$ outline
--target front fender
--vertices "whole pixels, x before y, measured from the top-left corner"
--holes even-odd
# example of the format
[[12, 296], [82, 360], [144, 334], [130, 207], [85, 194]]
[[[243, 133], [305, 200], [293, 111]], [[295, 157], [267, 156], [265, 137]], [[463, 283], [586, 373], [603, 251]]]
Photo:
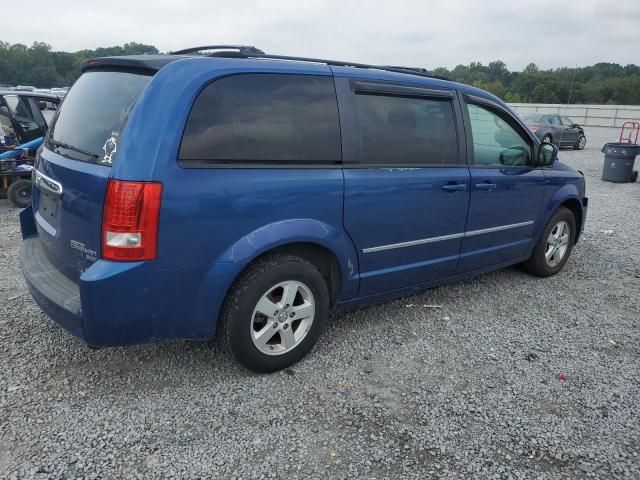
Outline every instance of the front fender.
[[579, 206], [582, 213], [582, 222], [578, 227], [580, 232], [584, 226], [585, 214], [583, 204], [578, 186], [572, 182], [564, 184], [560, 186], [554, 185], [555, 182], [551, 178], [551, 186], [546, 188], [545, 202], [541, 217], [542, 221], [538, 225], [535, 234], [537, 240], [540, 236], [554, 213], [560, 205], [570, 200], [575, 200]]
[[278, 247], [295, 243], [307, 243], [319, 245], [331, 251], [337, 259], [342, 279], [339, 300], [349, 300], [357, 295], [359, 280], [358, 271], [357, 254], [351, 241], [342, 230], [314, 219], [291, 219], [271, 223], [253, 231], [241, 238], [227, 249], [210, 268], [200, 285], [193, 310], [194, 322], [201, 325], [209, 324], [213, 326], [213, 336], [217, 319], [228, 290], [233, 282], [246, 266], [256, 258]]

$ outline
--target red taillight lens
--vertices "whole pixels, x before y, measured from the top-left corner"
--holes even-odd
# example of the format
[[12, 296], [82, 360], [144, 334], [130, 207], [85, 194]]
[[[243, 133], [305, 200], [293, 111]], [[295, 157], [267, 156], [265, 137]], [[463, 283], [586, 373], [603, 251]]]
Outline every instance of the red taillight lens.
[[134, 182], [109, 179], [107, 186], [102, 223], [102, 257], [109, 260], [128, 261], [154, 260], [157, 256], [158, 227], [162, 190], [162, 184], [155, 182]]
[[535, 133], [539, 128], [540, 127], [534, 126], [529, 126], [529, 129], [533, 132]]

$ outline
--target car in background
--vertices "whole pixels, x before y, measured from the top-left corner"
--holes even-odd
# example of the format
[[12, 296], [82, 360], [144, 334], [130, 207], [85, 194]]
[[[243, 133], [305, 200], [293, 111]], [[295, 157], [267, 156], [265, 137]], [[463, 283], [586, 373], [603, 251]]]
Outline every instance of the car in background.
[[63, 99], [67, 93], [69, 89], [68, 87], [55, 87], [57, 88], [52, 88], [50, 89], [50, 93], [57, 96], [58, 98]]
[[586, 144], [586, 137], [583, 128], [565, 116], [554, 114], [531, 113], [522, 115], [522, 118], [530, 129], [541, 141], [555, 144], [559, 147], [571, 147], [577, 150], [581, 150], [585, 148]]
[[5, 90], [0, 90], [0, 148], [7, 148], [25, 143], [44, 136], [61, 100], [54, 95], [29, 91]]

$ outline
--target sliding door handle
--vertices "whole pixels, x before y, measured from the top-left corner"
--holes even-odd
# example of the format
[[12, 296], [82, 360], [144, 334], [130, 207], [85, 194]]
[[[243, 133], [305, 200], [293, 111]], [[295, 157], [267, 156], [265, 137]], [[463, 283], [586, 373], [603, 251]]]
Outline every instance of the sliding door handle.
[[467, 187], [466, 184], [447, 184], [442, 186], [442, 190], [450, 192], [460, 191], [464, 191]]
[[479, 183], [474, 185], [477, 190], [493, 190], [497, 188], [497, 184], [491, 183]]

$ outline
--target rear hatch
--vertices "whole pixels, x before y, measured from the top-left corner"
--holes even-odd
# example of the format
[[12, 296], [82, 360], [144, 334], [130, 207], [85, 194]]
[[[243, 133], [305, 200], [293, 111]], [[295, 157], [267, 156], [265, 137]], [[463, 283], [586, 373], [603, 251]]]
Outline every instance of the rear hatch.
[[101, 256], [101, 227], [104, 199], [112, 162], [116, 162], [118, 140], [122, 133], [129, 115], [139, 95], [151, 79], [151, 75], [135, 70], [116, 70], [101, 69], [86, 71], [74, 85], [67, 95], [52, 123], [49, 134], [35, 164], [33, 208], [40, 239], [46, 254], [52, 264], [70, 278], [76, 280], [95, 261]]

